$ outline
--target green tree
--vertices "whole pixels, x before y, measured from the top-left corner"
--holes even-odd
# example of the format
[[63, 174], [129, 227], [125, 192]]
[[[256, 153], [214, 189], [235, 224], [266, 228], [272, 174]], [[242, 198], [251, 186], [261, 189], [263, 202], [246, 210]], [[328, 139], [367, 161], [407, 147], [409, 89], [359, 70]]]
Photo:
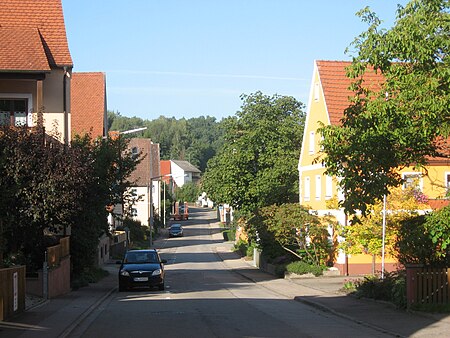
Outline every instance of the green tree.
[[406, 220], [402, 222], [396, 238], [396, 256], [400, 263], [405, 264], [423, 264], [427, 266], [440, 267], [448, 267], [450, 263], [450, 230], [448, 221], [450, 217], [450, 207], [447, 206], [430, 214], [425, 215]]
[[327, 226], [336, 222], [329, 219], [322, 219], [317, 216], [310, 213], [309, 210], [297, 203], [286, 203], [279, 205], [273, 205], [261, 208], [249, 221], [249, 232], [252, 242], [257, 242], [260, 246], [266, 255], [274, 255], [275, 257], [280, 254], [278, 247], [291, 254], [297, 258], [311, 264], [319, 266], [323, 266], [332, 260], [334, 248], [329, 237]]
[[88, 169], [88, 174], [84, 178], [82, 184], [84, 190], [78, 197], [76, 205], [80, 211], [72, 221], [74, 225], [72, 229], [71, 240], [71, 250], [73, 266], [73, 273], [77, 275], [83, 272], [84, 268], [94, 266], [99, 236], [104, 233], [109, 234], [106, 206], [124, 203], [131, 209], [134, 197], [125, 193], [132, 184], [127, 179], [142, 157], [134, 158], [127, 148], [128, 142], [124, 137], [114, 138], [109, 137], [92, 140], [89, 135], [75, 136], [70, 146], [81, 154], [82, 161]]
[[296, 201], [298, 197], [298, 177], [297, 166], [301, 145], [304, 123], [303, 105], [292, 97], [275, 95], [271, 97], [264, 95], [259, 91], [253, 94], [242, 96], [243, 104], [241, 110], [233, 117], [228, 118], [222, 121], [224, 132], [224, 143], [217, 155], [208, 162], [208, 166], [202, 181], [202, 188], [216, 203], [228, 203], [244, 212], [251, 212], [258, 208], [269, 205]]
[[[450, 70], [448, 61], [450, 25], [449, 2], [445, 0], [412, 0], [404, 7], [399, 6], [395, 25], [390, 29], [381, 29], [381, 22], [377, 16], [367, 8], [358, 13], [369, 26], [368, 30], [356, 38], [352, 45], [354, 55], [352, 65], [348, 71], [348, 76], [353, 79], [352, 89], [355, 94], [348, 109], [346, 109], [340, 126], [326, 126], [322, 128], [324, 157], [323, 161], [327, 166], [327, 174], [343, 178], [340, 182], [346, 197], [342, 204], [349, 213], [359, 209], [365, 214], [368, 205], [376, 203], [390, 188], [402, 184], [402, 179], [398, 172], [399, 168], [411, 165], [421, 167], [426, 166], [428, 158], [439, 156], [448, 157], [448, 152], [442, 141], [448, 138], [450, 131], [450, 89]], [[377, 72], [383, 76], [384, 82], [376, 86], [371, 86], [367, 74]]]
[[[348, 253], [355, 254], [365, 253], [375, 256], [381, 256], [382, 252], [382, 235], [383, 213], [383, 202], [381, 201], [374, 205], [370, 206], [369, 211], [363, 216], [357, 216], [355, 215], [351, 225], [344, 227], [340, 234], [346, 240], [339, 245]], [[396, 249], [396, 244], [403, 222], [409, 219], [417, 217], [419, 210], [425, 210], [429, 209], [426, 198], [418, 191], [412, 188], [404, 190], [401, 186], [391, 189], [391, 193], [386, 200], [386, 212], [385, 245], [386, 253], [393, 256], [397, 255]]]
[[181, 187], [177, 187], [175, 190], [175, 196], [176, 200], [188, 202], [193, 202], [197, 201], [198, 196], [200, 196], [200, 190], [198, 184], [197, 184], [193, 182], [187, 182]]

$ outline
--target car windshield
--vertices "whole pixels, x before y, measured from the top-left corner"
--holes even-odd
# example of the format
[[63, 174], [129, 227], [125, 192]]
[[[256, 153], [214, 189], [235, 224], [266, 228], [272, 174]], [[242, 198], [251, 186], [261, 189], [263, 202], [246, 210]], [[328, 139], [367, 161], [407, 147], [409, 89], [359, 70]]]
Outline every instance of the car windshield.
[[177, 225], [173, 225], [172, 227], [171, 225], [171, 229], [174, 230], [180, 230], [181, 226]]
[[145, 263], [159, 263], [158, 258], [156, 253], [152, 252], [130, 252], [126, 254], [124, 261], [124, 263], [142, 264]]

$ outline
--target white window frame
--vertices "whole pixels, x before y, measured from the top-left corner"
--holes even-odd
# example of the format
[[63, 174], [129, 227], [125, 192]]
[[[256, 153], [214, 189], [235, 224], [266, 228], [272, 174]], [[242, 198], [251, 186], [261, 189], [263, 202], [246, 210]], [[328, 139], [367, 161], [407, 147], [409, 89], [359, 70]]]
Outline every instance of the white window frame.
[[309, 154], [314, 154], [315, 146], [315, 132], [313, 131], [312, 130], [309, 134]]
[[322, 184], [321, 175], [316, 175], [315, 178], [315, 199], [317, 200], [321, 200], [322, 194]]
[[333, 180], [331, 176], [327, 175], [325, 179], [325, 187], [326, 191], [325, 192], [325, 199], [331, 199], [333, 194]]
[[[421, 192], [423, 191], [423, 177], [422, 173], [418, 172], [406, 172], [402, 173], [402, 179], [406, 179], [405, 178], [410, 176], [414, 176], [418, 178], [418, 187]], [[407, 182], [404, 182], [402, 186], [403, 189], [407, 189], [409, 186]]]
[[316, 82], [314, 85], [314, 101], [317, 102], [319, 101], [320, 97], [320, 86], [319, 82]]
[[307, 175], [304, 179], [304, 200], [306, 201], [310, 201], [310, 177], [308, 176]]
[[33, 103], [32, 94], [22, 93], [0, 93], [0, 99], [25, 99], [27, 100], [27, 104], [28, 110], [26, 117], [27, 125], [29, 127], [33, 127], [34, 125], [33, 114]]

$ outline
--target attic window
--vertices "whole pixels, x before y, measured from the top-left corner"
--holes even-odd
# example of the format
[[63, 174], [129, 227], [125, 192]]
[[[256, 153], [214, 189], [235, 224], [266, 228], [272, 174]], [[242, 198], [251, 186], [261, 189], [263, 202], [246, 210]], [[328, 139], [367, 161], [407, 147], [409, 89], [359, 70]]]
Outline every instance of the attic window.
[[131, 155], [133, 159], [136, 159], [138, 157], [139, 151], [138, 147], [132, 147]]
[[314, 101], [317, 102], [319, 101], [320, 87], [319, 83], [317, 81], [314, 86]]
[[309, 154], [314, 154], [315, 146], [315, 132], [313, 131], [311, 131], [309, 135]]

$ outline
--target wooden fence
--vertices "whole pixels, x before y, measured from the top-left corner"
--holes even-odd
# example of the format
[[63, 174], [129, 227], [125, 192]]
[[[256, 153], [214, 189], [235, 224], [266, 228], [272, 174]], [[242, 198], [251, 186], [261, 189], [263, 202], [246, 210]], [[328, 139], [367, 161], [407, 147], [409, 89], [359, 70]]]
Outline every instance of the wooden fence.
[[450, 304], [450, 268], [435, 268], [413, 267], [406, 267], [407, 275], [407, 298], [408, 306], [419, 304]]
[[60, 243], [57, 245], [50, 247], [47, 248], [47, 254], [48, 266], [51, 267], [59, 266], [61, 259], [62, 259], [70, 255], [70, 237], [65, 237], [60, 239]]
[[0, 269], [0, 321], [7, 319], [25, 310], [25, 266], [19, 266], [10, 268]]

